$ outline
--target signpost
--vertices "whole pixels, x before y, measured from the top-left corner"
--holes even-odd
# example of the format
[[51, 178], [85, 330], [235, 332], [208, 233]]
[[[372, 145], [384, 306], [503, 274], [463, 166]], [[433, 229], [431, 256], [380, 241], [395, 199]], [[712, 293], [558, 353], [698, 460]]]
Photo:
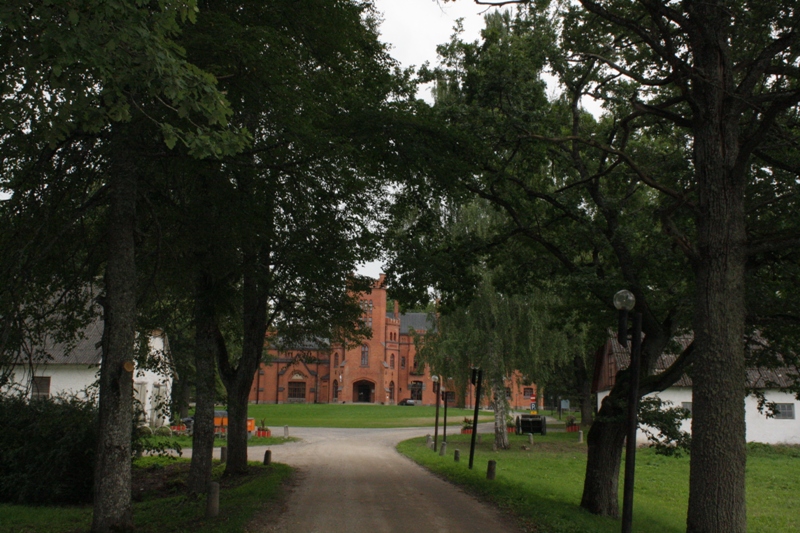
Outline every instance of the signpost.
[[473, 425], [473, 430], [471, 440], [469, 463], [469, 469], [473, 468], [474, 455], [476, 440], [478, 420], [479, 404], [480, 404], [481, 392], [482, 370], [478, 368], [472, 368], [472, 372], [471, 383], [476, 386]]

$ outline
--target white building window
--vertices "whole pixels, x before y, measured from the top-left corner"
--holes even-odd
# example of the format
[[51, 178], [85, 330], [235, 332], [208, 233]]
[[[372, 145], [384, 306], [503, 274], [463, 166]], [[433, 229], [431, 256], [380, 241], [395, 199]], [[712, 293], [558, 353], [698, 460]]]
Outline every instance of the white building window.
[[795, 412], [793, 403], [776, 403], [773, 411], [775, 419], [795, 419]]
[[692, 402], [681, 402], [681, 407], [689, 413], [689, 419], [690, 417], [691, 419], [693, 410], [692, 406]]
[[36, 376], [32, 378], [31, 395], [31, 399], [46, 399], [50, 397], [50, 393], [51, 377], [47, 376]]

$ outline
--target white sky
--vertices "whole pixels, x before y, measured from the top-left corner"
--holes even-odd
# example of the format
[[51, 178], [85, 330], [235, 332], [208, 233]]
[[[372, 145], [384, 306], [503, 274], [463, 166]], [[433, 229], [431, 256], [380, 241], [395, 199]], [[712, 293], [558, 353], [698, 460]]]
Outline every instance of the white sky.
[[[478, 6], [471, 0], [460, 0], [445, 3], [435, 0], [375, 0], [376, 7], [383, 15], [383, 22], [381, 26], [381, 39], [391, 45], [390, 54], [405, 68], [413, 66], [418, 67], [427, 61], [433, 66], [438, 62], [436, 47], [449, 41], [458, 18], [463, 18], [464, 33], [462, 38], [468, 42], [478, 39], [484, 24], [483, 18], [488, 6]], [[377, 278], [382, 271], [380, 262], [371, 262], [359, 268], [358, 273], [367, 275]], [[424, 89], [419, 96], [428, 100], [428, 89]]]
[[383, 22], [381, 26], [381, 36], [383, 41], [392, 45], [391, 55], [401, 63], [403, 67], [420, 66], [426, 61], [436, 64], [436, 47], [449, 41], [456, 19], [463, 18], [465, 40], [470, 41], [477, 39], [483, 26], [483, 14], [488, 7], [476, 5], [472, 0], [458, 0], [446, 3], [435, 0], [376, 0], [375, 3], [379, 11], [383, 13]]

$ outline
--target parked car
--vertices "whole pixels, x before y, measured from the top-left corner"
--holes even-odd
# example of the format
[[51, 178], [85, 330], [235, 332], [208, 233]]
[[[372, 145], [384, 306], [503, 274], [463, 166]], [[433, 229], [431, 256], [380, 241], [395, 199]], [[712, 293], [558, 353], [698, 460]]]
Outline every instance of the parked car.
[[416, 404], [415, 400], [408, 398], [407, 398], [400, 400], [397, 405], [406, 406], [412, 406]]

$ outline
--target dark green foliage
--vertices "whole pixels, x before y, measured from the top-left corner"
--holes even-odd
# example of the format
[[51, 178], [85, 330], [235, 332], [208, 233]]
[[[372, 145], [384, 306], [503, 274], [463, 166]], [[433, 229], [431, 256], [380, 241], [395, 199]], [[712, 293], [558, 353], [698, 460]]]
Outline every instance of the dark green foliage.
[[672, 402], [662, 400], [657, 397], [645, 397], [641, 399], [638, 412], [640, 428], [648, 437], [657, 454], [678, 457], [684, 452], [689, 454], [691, 443], [691, 435], [680, 428], [681, 422], [691, 417], [689, 411], [681, 407], [671, 407]]
[[24, 504], [74, 504], [91, 502], [97, 434], [97, 409], [94, 403], [73, 397], [31, 401], [19, 396], [0, 396], [0, 494], [0, 501]]

